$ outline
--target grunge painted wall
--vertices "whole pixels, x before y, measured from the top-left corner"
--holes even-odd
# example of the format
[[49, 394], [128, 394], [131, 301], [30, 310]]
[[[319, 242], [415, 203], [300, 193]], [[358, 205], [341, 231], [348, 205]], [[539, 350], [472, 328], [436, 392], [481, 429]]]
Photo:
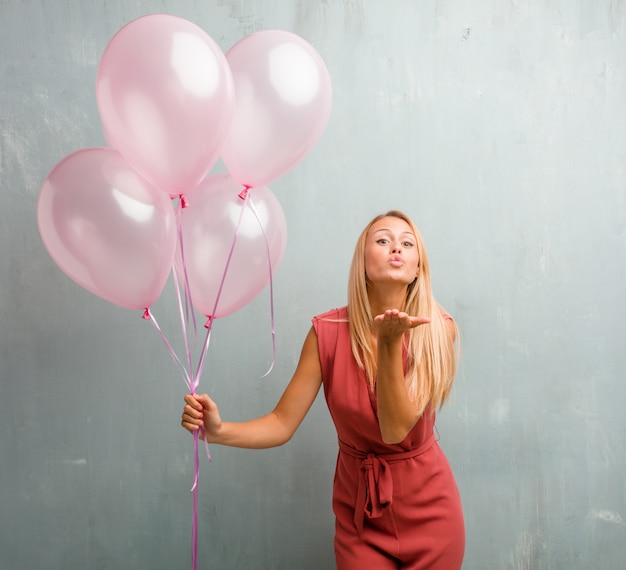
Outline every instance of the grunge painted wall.
[[[312, 315], [345, 303], [346, 276], [354, 242], [362, 226], [377, 212], [400, 207], [416, 218], [429, 248], [437, 297], [457, 319], [463, 336], [463, 364], [452, 401], [439, 416], [438, 430], [463, 495], [467, 527], [466, 570], [621, 569], [626, 553], [626, 350], [626, 2], [604, 0], [443, 0], [320, 0], [4, 1], [0, 3], [0, 435], [0, 569], [190, 568], [192, 439], [178, 426], [185, 387], [156, 333], [138, 315], [105, 302], [76, 286], [52, 262], [39, 238], [34, 212], [41, 181], [60, 159], [79, 148], [104, 144], [95, 99], [95, 74], [100, 55], [112, 35], [127, 22], [147, 13], [172, 13], [191, 20], [207, 31], [225, 51], [244, 35], [260, 29], [284, 29], [303, 35], [324, 57], [333, 79], [334, 106], [327, 132], [306, 159], [270, 186], [283, 205], [289, 229], [286, 257], [274, 279], [277, 357], [273, 373], [262, 379], [273, 358], [268, 291], [238, 313], [216, 324], [201, 387], [218, 401], [225, 419], [249, 418], [270, 411], [291, 375]], [[213, 463], [203, 460], [200, 478], [200, 568], [331, 570], [333, 525], [330, 496], [337, 442], [321, 398], [289, 445], [263, 452], [212, 447]], [[168, 287], [153, 310], [164, 329], [176, 338], [177, 312], [173, 288]]]

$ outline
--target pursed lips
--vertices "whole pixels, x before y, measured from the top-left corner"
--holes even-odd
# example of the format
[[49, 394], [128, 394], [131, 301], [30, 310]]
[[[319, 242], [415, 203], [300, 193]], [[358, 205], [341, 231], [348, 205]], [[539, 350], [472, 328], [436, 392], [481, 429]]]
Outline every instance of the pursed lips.
[[389, 259], [389, 263], [394, 266], [400, 266], [404, 264], [402, 257], [398, 256], [391, 256]]

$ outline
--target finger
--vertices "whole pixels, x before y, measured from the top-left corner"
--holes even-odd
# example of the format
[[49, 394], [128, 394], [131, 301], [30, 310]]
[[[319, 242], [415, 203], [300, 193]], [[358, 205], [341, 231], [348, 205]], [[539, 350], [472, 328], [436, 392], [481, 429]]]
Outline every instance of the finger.
[[198, 409], [190, 404], [186, 404], [183, 409], [183, 417], [187, 416], [196, 420], [202, 419], [203, 415], [203, 409]]
[[181, 417], [182, 421], [191, 425], [199, 426], [203, 425], [203, 414], [195, 410], [186, 406], [183, 412]]
[[427, 317], [421, 317], [417, 316], [419, 317], [409, 317], [410, 321], [410, 325], [413, 329], [414, 328], [421, 325], [430, 323], [431, 319]]
[[384, 312], [376, 316], [375, 315], [374, 321], [377, 322], [381, 322], [390, 321], [400, 313], [397, 309], [389, 309]]
[[188, 394], [184, 396], [184, 400], [186, 404], [198, 410], [202, 410], [203, 406], [202, 405], [198, 400], [198, 395]]
[[185, 429], [190, 432], [194, 432], [200, 429], [200, 426], [196, 425], [193, 424], [183, 419], [181, 422], [181, 426]]

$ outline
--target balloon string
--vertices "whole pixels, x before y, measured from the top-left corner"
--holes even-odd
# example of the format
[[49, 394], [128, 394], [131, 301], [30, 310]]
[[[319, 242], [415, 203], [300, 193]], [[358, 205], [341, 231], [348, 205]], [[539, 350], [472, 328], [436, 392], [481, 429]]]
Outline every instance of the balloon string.
[[[181, 326], [190, 376], [194, 377], [194, 381], [189, 381], [187, 385], [190, 393], [194, 394], [197, 386], [197, 378], [193, 372], [193, 366], [187, 326], [190, 320], [190, 315], [193, 323], [194, 335], [194, 346], [197, 340], [197, 325], [191, 299], [187, 268], [184, 251], [184, 243], [181, 219], [181, 211], [189, 205], [182, 194], [176, 210], [176, 215], [178, 242], [180, 250], [183, 279], [184, 303], [181, 294], [179, 280], [174, 269], [173, 275], [177, 298]], [[196, 430], [193, 437], [194, 455], [194, 478], [191, 490], [193, 499], [192, 516], [192, 570], [198, 570], [198, 485], [200, 469], [199, 454], [199, 434]], [[206, 450], [209, 462], [211, 459], [207, 444]]]
[[175, 352], [172, 346], [161, 329], [156, 320], [148, 308], [146, 308], [143, 314], [142, 319], [151, 321], [155, 329], [161, 338], [174, 362], [178, 365], [182, 372], [183, 377], [188, 388], [191, 389], [191, 382], [189, 374], [185, 368], [185, 367]]
[[194, 455], [195, 475], [194, 484], [192, 490], [193, 500], [192, 523], [192, 570], [197, 570], [198, 566], [198, 484], [200, 466], [199, 457], [199, 446], [198, 442], [199, 438], [199, 434], [197, 430], [194, 434]]
[[[182, 228], [182, 222], [181, 217], [182, 213], [182, 209], [188, 206], [188, 201], [182, 202], [182, 195], [181, 197], [181, 202], [178, 206], [176, 212], [177, 224], [178, 242], [180, 250], [183, 275], [183, 287], [185, 295], [185, 318], [187, 323], [189, 323], [190, 315], [193, 323], [194, 335], [194, 347], [197, 340], [198, 331], [197, 328], [197, 324], [193, 308], [190, 289], [184, 246], [184, 238]], [[185, 333], [185, 339], [187, 339], [187, 335]]]
[[206, 339], [202, 350], [200, 356], [196, 372], [196, 376], [194, 382], [195, 388], [198, 385], [200, 376], [202, 372], [204, 364], [204, 358], [207, 351], [211, 331], [214, 319], [214, 315], [216, 315], [218, 305], [233, 255], [240, 229], [242, 222], [245, 209], [249, 202], [249, 191], [250, 187], [245, 186], [241, 193], [237, 196], [244, 201], [240, 214], [229, 253], [226, 262], [211, 315], [208, 315], [208, 320], [206, 325], [207, 331]]
[[[194, 446], [194, 475], [193, 484], [191, 489], [193, 502], [192, 517], [192, 570], [198, 570], [198, 505], [199, 501], [198, 494], [198, 486], [200, 474], [199, 447], [199, 441], [200, 429], [194, 432], [193, 444]], [[195, 395], [201, 372], [200, 366], [194, 376], [194, 380], [190, 384], [190, 393]], [[205, 430], [200, 428], [204, 435], [205, 449], [208, 461], [212, 461]], [[209, 345], [210, 335], [210, 329], [207, 334], [207, 339], [205, 343], [205, 352]]]
[[188, 370], [191, 377], [193, 375], [191, 351], [189, 344], [183, 305], [180, 289], [180, 285], [175, 271], [172, 271], [173, 278], [177, 297], [177, 301], [181, 326], [185, 348]]
[[274, 305], [273, 282], [273, 278], [271, 258], [271, 254], [268, 239], [259, 216], [255, 208], [252, 200], [250, 200], [250, 207], [258, 222], [262, 232], [264, 239], [266, 250], [268, 265], [269, 277], [270, 299], [271, 330], [273, 354], [272, 362], [266, 373], [262, 376], [263, 378], [269, 375], [275, 365], [276, 355], [276, 346], [275, 323]]
[[[192, 570], [197, 570], [198, 534], [198, 485], [200, 472], [199, 451], [199, 431], [194, 432], [194, 480], [192, 488], [193, 500], [192, 525]], [[248, 187], [244, 187], [244, 189], [239, 196], [244, 202], [240, 215], [218, 291], [213, 308], [212, 315], [216, 314], [219, 300], [232, 258], [242, 221], [245, 208], [248, 202]], [[211, 333], [214, 319], [210, 314], [206, 325], [207, 331], [205, 341], [202, 348], [197, 367], [190, 386], [191, 393], [195, 395], [203, 369], [205, 356], [210, 343]], [[210, 454], [206, 434], [205, 432], [205, 448], [209, 462], [212, 460]], [[182, 232], [180, 232], [178, 237], [182, 237]], [[186, 283], [186, 290], [188, 287], [188, 280]], [[182, 240], [181, 242], [181, 254], [182, 252]], [[183, 268], [185, 266], [183, 258]]]
[[[198, 485], [200, 468], [199, 453], [199, 430], [194, 433], [194, 469], [195, 473], [193, 486], [191, 490], [193, 499], [192, 520], [192, 570], [197, 570], [198, 566], [198, 509], [199, 499], [198, 501], [199, 490]], [[210, 462], [211, 460], [206, 439], [206, 434], [202, 428], [205, 438], [205, 444], [207, 455]]]
[[[184, 253], [182, 226], [180, 216], [180, 211], [188, 206], [188, 202], [181, 193], [180, 198], [180, 202], [177, 209], [177, 218], [181, 256], [184, 277], [185, 311], [183, 308], [180, 292], [180, 285], [175, 271], [173, 271], [174, 280], [176, 288], [179, 313], [181, 320], [181, 326], [184, 338], [190, 375], [193, 376], [193, 370], [191, 352], [189, 345], [186, 325], [189, 321], [190, 312], [194, 326], [194, 346], [197, 341], [197, 325], [192, 303], [186, 263]], [[205, 437], [205, 445], [208, 461], [211, 462], [212, 460], [209, 450], [208, 443]], [[195, 390], [190, 381], [189, 385], [190, 391], [195, 394]], [[194, 487], [197, 483], [197, 475], [194, 484]], [[205, 433], [203, 427], [201, 432]]]

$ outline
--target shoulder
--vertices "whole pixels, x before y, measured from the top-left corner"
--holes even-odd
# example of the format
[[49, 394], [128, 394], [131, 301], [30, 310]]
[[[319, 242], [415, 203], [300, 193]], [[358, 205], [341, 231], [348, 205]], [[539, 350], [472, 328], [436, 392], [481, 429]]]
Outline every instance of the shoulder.
[[344, 326], [347, 330], [348, 321], [347, 314], [347, 307], [342, 307], [326, 311], [327, 312], [315, 316], [312, 320], [313, 327], [318, 337], [331, 338], [336, 339], [341, 328], [342, 331]]
[[439, 310], [440, 315], [441, 315], [444, 320], [453, 321], [455, 320], [453, 318], [448, 311], [446, 311], [444, 307], [438, 304], [436, 305]]
[[339, 308], [335, 308], [313, 317], [314, 322], [322, 320], [327, 321], [347, 321], [347, 307], [343, 307]]
[[440, 306], [440, 313], [446, 328], [448, 335], [450, 339], [453, 343], [457, 338], [459, 333], [457, 325], [451, 315]]

